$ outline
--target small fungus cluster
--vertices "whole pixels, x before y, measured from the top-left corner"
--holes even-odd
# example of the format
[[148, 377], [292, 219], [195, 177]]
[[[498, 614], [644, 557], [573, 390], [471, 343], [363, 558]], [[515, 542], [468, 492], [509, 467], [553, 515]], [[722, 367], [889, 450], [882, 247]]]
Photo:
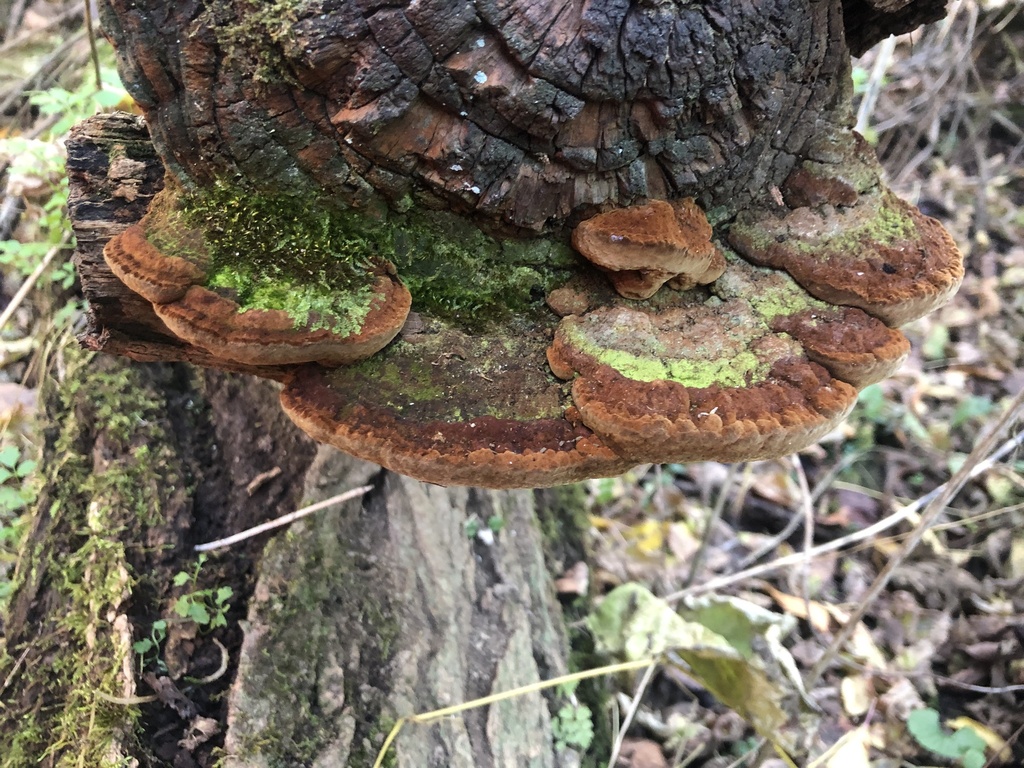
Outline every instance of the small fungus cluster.
[[764, 459], [797, 451], [827, 434], [852, 408], [860, 388], [893, 374], [910, 351], [897, 327], [943, 304], [957, 288], [963, 276], [960, 254], [943, 227], [885, 190], [863, 144], [853, 141], [854, 151], [834, 162], [804, 160], [781, 188], [783, 203], [739, 212], [716, 237], [702, 209], [691, 199], [655, 200], [599, 213], [576, 226], [571, 241], [581, 257], [575, 274], [532, 310], [471, 329], [418, 310], [392, 265], [382, 258], [370, 262], [367, 305], [354, 328], [350, 318], [296, 318], [283, 311], [241, 308], [230, 291], [212, 284], [203, 228], [185, 226], [159, 206], [108, 244], [104, 254], [111, 269], [125, 284], [148, 300], [172, 334], [223, 359], [255, 366], [292, 366], [280, 398], [288, 415], [314, 438], [408, 475], [435, 483], [503, 487], [536, 487], [619, 473], [637, 463]]

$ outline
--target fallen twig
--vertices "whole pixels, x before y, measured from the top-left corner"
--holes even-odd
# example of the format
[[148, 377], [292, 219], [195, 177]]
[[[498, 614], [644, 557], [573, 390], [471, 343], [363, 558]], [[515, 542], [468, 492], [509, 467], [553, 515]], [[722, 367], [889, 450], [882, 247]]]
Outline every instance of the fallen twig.
[[[954, 478], [887, 517], [868, 527], [832, 541], [815, 547], [808, 554], [812, 557], [816, 557], [873, 537], [916, 515], [920, 509], [944, 493], [958, 477], [959, 473]], [[674, 602], [688, 596], [713, 591], [803, 562], [808, 553], [800, 552], [789, 555], [690, 587], [668, 595], [665, 599]], [[1012, 451], [1024, 444], [1024, 430], [1002, 444], [989, 458], [972, 466], [964, 482], [984, 473]], [[1019, 394], [1007, 414], [1018, 409]], [[1001, 426], [1006, 424], [1005, 418], [999, 422]], [[966, 462], [961, 471], [969, 466]]]
[[251, 528], [222, 539], [194, 546], [194, 552], [204, 552], [229, 546], [273, 529], [284, 526], [327, 507], [353, 499], [365, 494], [372, 489], [373, 485], [366, 485], [348, 491]]

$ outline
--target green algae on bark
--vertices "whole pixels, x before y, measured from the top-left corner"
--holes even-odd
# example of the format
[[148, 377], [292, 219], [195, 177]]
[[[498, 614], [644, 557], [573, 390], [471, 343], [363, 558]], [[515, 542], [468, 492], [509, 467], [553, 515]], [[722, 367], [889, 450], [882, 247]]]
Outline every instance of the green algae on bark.
[[562, 343], [599, 365], [610, 367], [626, 378], [641, 382], [668, 381], [692, 388], [749, 386], [764, 380], [774, 363], [782, 358], [801, 354], [798, 345], [789, 339], [773, 336], [770, 330], [745, 302], [736, 299], [725, 302], [713, 297], [701, 305], [671, 309], [654, 315], [627, 307], [607, 308], [578, 317], [564, 318], [558, 330]]

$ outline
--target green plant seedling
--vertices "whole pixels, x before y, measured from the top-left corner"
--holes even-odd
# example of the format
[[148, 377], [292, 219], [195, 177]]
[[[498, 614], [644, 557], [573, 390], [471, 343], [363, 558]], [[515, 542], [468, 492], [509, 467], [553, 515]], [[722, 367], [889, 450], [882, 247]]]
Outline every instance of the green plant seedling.
[[[192, 621], [201, 627], [212, 629], [228, 625], [226, 617], [229, 607], [228, 602], [234, 591], [230, 587], [225, 586], [217, 588], [196, 589], [178, 597], [171, 609], [179, 618]], [[176, 574], [173, 580], [174, 586], [196, 585], [202, 567], [207, 560], [207, 555], [201, 554], [191, 572], [182, 571]]]
[[931, 707], [912, 711], [906, 721], [908, 730], [914, 739], [925, 749], [937, 755], [958, 761], [965, 768], [982, 768], [986, 763], [985, 750], [986, 744], [980, 736], [969, 728], [962, 728], [953, 732], [948, 732], [941, 727], [939, 713]]
[[573, 748], [585, 752], [590, 746], [594, 738], [593, 716], [590, 708], [584, 705], [575, 705], [567, 704], [560, 709], [552, 722], [552, 732], [555, 739], [556, 750], [560, 752], [568, 748]]
[[0, 448], [0, 523], [4, 522], [5, 517], [20, 510], [34, 500], [35, 492], [30, 486], [28, 482], [37, 465], [36, 461], [32, 459], [24, 459], [20, 448], [12, 443]]
[[167, 634], [167, 621], [162, 619], [153, 622], [149, 636], [133, 643], [133, 649], [138, 656], [138, 666], [140, 670], [145, 668], [150, 660], [150, 654], [152, 654], [152, 659], [162, 671], [167, 668], [159, 656], [159, 648]]

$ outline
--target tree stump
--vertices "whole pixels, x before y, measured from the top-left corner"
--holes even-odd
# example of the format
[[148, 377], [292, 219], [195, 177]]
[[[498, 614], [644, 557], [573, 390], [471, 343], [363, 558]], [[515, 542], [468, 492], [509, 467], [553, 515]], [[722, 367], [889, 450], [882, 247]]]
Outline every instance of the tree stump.
[[[563, 674], [568, 670], [568, 637], [550, 576], [581, 557], [580, 498], [570, 490], [500, 492], [424, 485], [324, 447], [318, 449], [281, 415], [271, 381], [163, 362], [144, 365], [137, 373], [108, 357], [75, 362], [74, 396], [52, 393], [49, 412], [64, 433], [76, 435], [73, 457], [92, 472], [52, 474], [41, 503], [62, 512], [37, 516], [5, 626], [5, 658], [24, 660], [12, 671], [5, 697], [25, 719], [8, 721], [3, 737], [20, 750], [9, 759], [59, 765], [89, 754], [96, 765], [113, 764], [117, 755], [147, 765], [211, 765], [218, 754], [235, 766], [367, 766], [397, 717], [447, 706]], [[125, 114], [91, 119], [78, 127], [69, 145], [72, 213], [79, 241], [76, 258], [92, 317], [83, 345], [140, 359], [204, 361], [165, 333], [144, 306], [109, 275], [100, 255], [105, 240], [139, 218], [163, 174], [140, 120]], [[565, 702], [553, 693], [524, 696], [404, 731], [388, 764], [448, 766], [578, 765], [581, 756], [572, 749], [555, 752], [551, 716]], [[194, 546], [365, 483], [374, 485], [364, 497], [216, 555], [203, 568], [203, 583], [233, 587], [229, 627], [209, 634], [175, 628], [170, 605], [183, 591], [172, 586], [174, 574], [192, 569]], [[60, 619], [83, 609], [74, 596], [96, 585], [82, 584], [70, 592], [62, 581], [82, 547], [96, 544], [89, 529], [90, 490], [117, 467], [145, 487], [119, 486], [102, 540], [124, 554], [106, 565], [125, 579], [116, 595], [93, 593], [86, 602], [93, 626], [87, 634], [71, 632]], [[94, 693], [125, 699], [151, 692], [135, 678], [141, 671], [129, 645], [149, 634], [153, 620], [173, 619], [158, 657], [190, 703], [117, 704]], [[141, 391], [150, 405], [112, 438], [109, 420]], [[228, 670], [208, 686], [190, 686], [184, 677], [206, 675], [219, 664], [214, 638], [225, 643], [230, 659]], [[51, 433], [43, 461], [55, 468], [72, 448]], [[74, 675], [40, 674], [38, 664], [46, 656]], [[487, 529], [488, 521], [497, 529], [492, 543], [466, 533], [470, 524]], [[104, 400], [108, 379], [126, 377], [113, 404]], [[220, 720], [228, 730], [205, 741], [195, 735]], [[139, 451], [160, 459], [142, 476]], [[76, 742], [53, 724], [63, 719], [82, 739]], [[102, 728], [85, 727], [101, 711]], [[131, 723], [139, 716], [145, 727], [135, 735]]]

